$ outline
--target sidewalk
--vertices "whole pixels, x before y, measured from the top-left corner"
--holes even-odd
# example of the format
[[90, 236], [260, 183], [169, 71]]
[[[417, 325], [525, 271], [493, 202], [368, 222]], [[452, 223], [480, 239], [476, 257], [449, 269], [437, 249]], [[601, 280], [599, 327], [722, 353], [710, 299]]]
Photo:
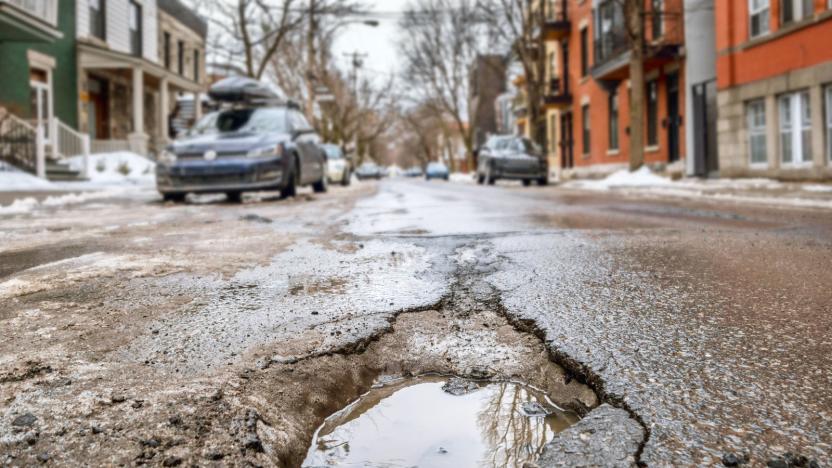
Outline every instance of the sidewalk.
[[676, 181], [657, 175], [645, 167], [634, 172], [620, 171], [600, 180], [573, 180], [559, 184], [561, 188], [597, 191], [606, 191], [629, 194], [654, 196], [658, 195], [690, 199], [709, 199], [777, 206], [784, 206], [832, 209], [832, 183], [803, 183], [781, 182], [769, 179], [705, 179], [687, 178]]

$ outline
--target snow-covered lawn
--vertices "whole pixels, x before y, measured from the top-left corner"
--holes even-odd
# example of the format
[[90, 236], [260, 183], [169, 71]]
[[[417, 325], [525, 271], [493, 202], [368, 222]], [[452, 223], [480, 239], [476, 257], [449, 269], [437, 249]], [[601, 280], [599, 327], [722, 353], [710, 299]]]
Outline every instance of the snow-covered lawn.
[[[0, 215], [10, 215], [28, 213], [39, 207], [52, 207], [80, 203], [90, 200], [110, 197], [140, 190], [151, 190], [155, 185], [155, 163], [140, 155], [128, 152], [118, 152], [91, 155], [89, 159], [89, 169], [88, 180], [81, 181], [51, 182], [37, 177], [4, 164], [0, 165], [0, 192], [72, 192], [47, 197], [41, 200], [25, 195], [0, 208]], [[83, 157], [77, 156], [66, 159], [69, 166], [82, 172], [84, 166]]]

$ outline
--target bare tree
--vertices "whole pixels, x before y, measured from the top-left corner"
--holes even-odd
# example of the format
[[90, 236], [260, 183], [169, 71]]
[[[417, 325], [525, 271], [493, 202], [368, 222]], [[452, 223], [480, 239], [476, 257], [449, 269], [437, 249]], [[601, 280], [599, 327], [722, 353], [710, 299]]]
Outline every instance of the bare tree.
[[546, 64], [544, 36], [542, 33], [546, 19], [545, 2], [539, 1], [531, 2], [527, 0], [477, 0], [477, 12], [487, 25], [492, 43], [505, 48], [511, 58], [516, 59], [522, 66], [525, 82], [523, 90], [526, 98], [526, 110], [530, 134], [533, 140], [543, 145], [546, 137], [546, 132], [539, 124], [544, 115], [542, 99], [546, 84], [545, 68]]
[[[477, 17], [473, 0], [417, 0], [405, 13], [400, 24], [405, 34], [399, 45], [405, 62], [405, 75], [410, 85], [411, 99], [432, 110], [436, 118], [450, 118], [460, 130], [465, 145], [469, 167], [473, 167], [473, 134], [467, 120], [471, 102], [471, 95], [469, 91], [469, 69], [483, 48], [482, 23]], [[451, 170], [455, 169], [453, 159]]]

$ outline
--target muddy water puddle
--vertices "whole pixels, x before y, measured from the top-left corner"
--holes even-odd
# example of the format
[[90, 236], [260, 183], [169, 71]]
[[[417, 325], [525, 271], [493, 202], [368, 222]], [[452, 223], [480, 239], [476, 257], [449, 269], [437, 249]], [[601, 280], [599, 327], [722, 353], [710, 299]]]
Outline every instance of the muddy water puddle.
[[315, 434], [302, 467], [309, 467], [521, 467], [525, 461], [534, 461], [554, 435], [578, 421], [577, 415], [557, 408], [545, 394], [523, 384], [512, 382], [478, 382], [453, 380], [447, 377], [430, 376], [403, 380], [376, 387], [352, 404], [328, 418]]

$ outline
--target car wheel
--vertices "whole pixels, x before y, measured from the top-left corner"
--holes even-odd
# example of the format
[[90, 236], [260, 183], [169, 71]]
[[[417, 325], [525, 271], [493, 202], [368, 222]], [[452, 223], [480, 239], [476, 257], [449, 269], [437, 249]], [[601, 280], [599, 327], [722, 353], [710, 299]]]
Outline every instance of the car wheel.
[[175, 203], [184, 202], [186, 198], [186, 193], [164, 193], [162, 194], [164, 202], [173, 202]]
[[237, 191], [233, 191], [231, 192], [227, 192], [226, 195], [228, 201], [234, 203], [241, 203], [242, 201], [242, 192]]
[[323, 193], [327, 192], [328, 188], [328, 184], [326, 175], [323, 175], [321, 179], [313, 184], [313, 191], [316, 193]]
[[290, 170], [287, 183], [285, 187], [280, 191], [281, 195], [281, 198], [285, 198], [294, 197], [297, 191], [297, 174], [293, 166]]
[[485, 181], [485, 176], [481, 174], [477, 174], [477, 182], [479, 185], [483, 185]]
[[531, 185], [531, 180], [527, 179], [522, 180], [523, 186], [525, 186], [527, 187]]
[[548, 185], [548, 177], [544, 177], [546, 176], [539, 178], [537, 182], [539, 186], [544, 186]]
[[344, 186], [349, 186], [351, 183], [351, 173], [349, 170], [345, 170], [345, 171], [342, 178], [341, 185]]
[[492, 176], [492, 169], [489, 167], [485, 176], [485, 180], [488, 185], [494, 185], [496, 181], [496, 178]]

